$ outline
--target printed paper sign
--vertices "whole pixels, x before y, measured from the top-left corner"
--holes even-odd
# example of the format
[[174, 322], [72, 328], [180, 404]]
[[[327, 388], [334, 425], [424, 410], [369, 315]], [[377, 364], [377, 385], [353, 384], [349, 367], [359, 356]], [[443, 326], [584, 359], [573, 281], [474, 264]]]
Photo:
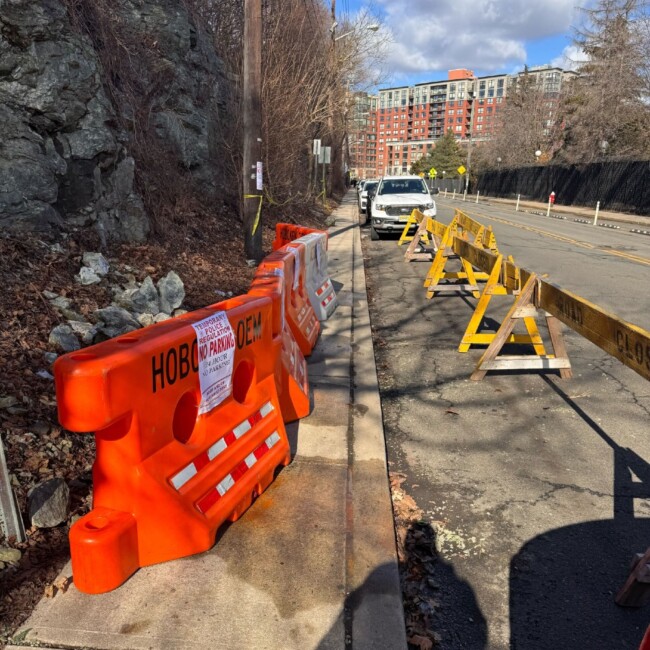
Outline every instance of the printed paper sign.
[[256, 164], [256, 190], [260, 192], [263, 188], [263, 163], [258, 161]]
[[202, 397], [199, 407], [199, 414], [207, 413], [218, 405], [231, 394], [234, 357], [236, 342], [234, 333], [225, 312], [218, 312], [199, 322], [192, 324], [196, 333], [198, 346], [200, 388]]

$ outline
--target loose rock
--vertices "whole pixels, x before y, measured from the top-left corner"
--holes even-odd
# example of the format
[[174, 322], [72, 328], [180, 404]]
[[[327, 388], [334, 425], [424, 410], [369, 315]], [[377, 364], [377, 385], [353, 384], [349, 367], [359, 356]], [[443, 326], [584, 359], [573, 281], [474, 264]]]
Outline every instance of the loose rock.
[[49, 344], [57, 350], [65, 353], [79, 350], [81, 347], [80, 343], [70, 326], [63, 324], [57, 326], [50, 332], [49, 339]]
[[150, 325], [154, 324], [154, 315], [149, 313], [145, 313], [143, 314], [139, 314], [137, 317], [138, 322], [144, 327], [150, 326]]
[[22, 555], [20, 550], [11, 548], [0, 548], [0, 562], [7, 563], [15, 563], [19, 561]]
[[91, 269], [89, 267], [83, 266], [80, 270], [78, 275], [74, 277], [79, 283], [85, 286], [95, 284], [101, 282], [101, 278]]
[[105, 276], [108, 272], [110, 267], [107, 261], [101, 253], [89, 252], [85, 252], [83, 255], [83, 264], [91, 269], [99, 276]]
[[167, 275], [160, 279], [157, 286], [160, 297], [160, 311], [170, 314], [177, 308], [181, 306], [185, 296], [185, 292], [183, 283], [180, 277], [174, 271], [170, 271]]
[[44, 361], [50, 365], [51, 365], [55, 362], [59, 355], [55, 353], [51, 352], [44, 352], [43, 357]]
[[124, 309], [111, 304], [110, 306], [105, 308], [94, 311], [96, 318], [104, 324], [97, 328], [107, 336], [112, 337], [138, 329], [140, 325], [136, 319], [128, 312]]
[[54, 307], [60, 310], [68, 310], [72, 302], [69, 298], [62, 296], [57, 296], [49, 302]]
[[88, 345], [92, 344], [94, 338], [98, 330], [97, 326], [84, 321], [71, 320], [68, 323], [73, 332], [80, 337], [83, 344]]
[[69, 512], [69, 488], [62, 478], [54, 478], [37, 485], [30, 493], [28, 498], [29, 516], [32, 526], [39, 528], [50, 528], [58, 525], [67, 520]]
[[151, 277], [147, 276], [140, 287], [130, 295], [131, 311], [138, 313], [148, 313], [155, 314], [161, 311], [159, 296]]
[[168, 314], [163, 312], [159, 312], [154, 318], [154, 323], [158, 323], [167, 320], [171, 319], [171, 316]]

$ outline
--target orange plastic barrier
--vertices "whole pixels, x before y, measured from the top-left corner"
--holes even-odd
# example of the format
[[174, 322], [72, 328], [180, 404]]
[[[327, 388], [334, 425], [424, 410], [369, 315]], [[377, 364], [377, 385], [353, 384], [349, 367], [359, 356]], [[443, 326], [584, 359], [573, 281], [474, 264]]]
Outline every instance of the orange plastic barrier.
[[247, 295], [258, 296], [271, 296], [273, 303], [273, 336], [274, 354], [276, 358], [276, 384], [283, 418], [286, 423], [299, 419], [308, 415], [310, 411], [309, 390], [307, 367], [304, 357], [285, 319], [286, 291], [285, 281], [275, 273], [267, 273], [262, 269], [258, 269]]
[[306, 250], [304, 244], [299, 244], [291, 252], [285, 249], [276, 251], [267, 256], [259, 265], [257, 273], [264, 275], [275, 275], [282, 278], [286, 287], [285, 304], [285, 317], [303, 355], [309, 357], [317, 340], [320, 330], [320, 324], [312, 307], [307, 293], [306, 280]]
[[[235, 521], [273, 480], [276, 467], [290, 463], [290, 452], [277, 391], [272, 297], [241, 296], [61, 357], [54, 366], [60, 423], [71, 431], [95, 432], [97, 450], [94, 471], [94, 510], [74, 523], [69, 534], [75, 585], [85, 593], [102, 593], [121, 585], [137, 568], [205, 551], [213, 545], [218, 527], [227, 520]], [[295, 412], [305, 410], [298, 402]]]
[[324, 233], [327, 237], [327, 232], [320, 230], [301, 226], [293, 224], [281, 223], [277, 223], [275, 231], [275, 239], [273, 242], [272, 247], [274, 251], [279, 249], [288, 243], [300, 238], [311, 233]]

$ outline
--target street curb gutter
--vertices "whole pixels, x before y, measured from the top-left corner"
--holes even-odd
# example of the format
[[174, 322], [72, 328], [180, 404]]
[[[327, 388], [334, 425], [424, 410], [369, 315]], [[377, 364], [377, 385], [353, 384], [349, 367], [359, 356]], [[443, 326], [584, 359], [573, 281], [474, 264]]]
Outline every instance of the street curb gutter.
[[[396, 546], [381, 405], [370, 322], [360, 231], [355, 208], [353, 235], [353, 291], [351, 384], [352, 388], [353, 427], [352, 456], [350, 464], [353, 500], [353, 519], [355, 532], [352, 551], [354, 562], [349, 576], [359, 595], [353, 621], [353, 649], [406, 648], [406, 636]], [[360, 579], [374, 566], [373, 570], [362, 584]]]

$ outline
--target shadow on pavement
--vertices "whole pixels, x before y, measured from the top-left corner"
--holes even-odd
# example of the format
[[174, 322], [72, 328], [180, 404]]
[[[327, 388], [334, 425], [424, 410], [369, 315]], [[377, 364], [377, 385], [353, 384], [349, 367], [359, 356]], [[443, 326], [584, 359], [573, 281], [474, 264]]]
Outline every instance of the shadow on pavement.
[[613, 501], [614, 515], [611, 520], [589, 521], [549, 531], [527, 542], [512, 559], [510, 565], [510, 618], [512, 650], [546, 650], [550, 648], [589, 648], [595, 650], [635, 649], [639, 647], [650, 618], [648, 608], [622, 608], [615, 604], [614, 597], [627, 578], [633, 553], [644, 552], [650, 543], [650, 519], [634, 517], [634, 498], [650, 499], [650, 465], [630, 449], [621, 447], [552, 380], [544, 378], [552, 388], [612, 449], [614, 469]]
[[[404, 601], [407, 638], [411, 640], [408, 648], [420, 648], [419, 637], [433, 640], [433, 633], [439, 639], [432, 644], [435, 648], [483, 650], [487, 647], [487, 626], [471, 585], [457, 575], [453, 566], [441, 558], [436, 551], [435, 532], [429, 523], [413, 522], [407, 530], [403, 544], [404, 551], [399, 564], [400, 579]], [[352, 648], [392, 650], [396, 635], [387, 630], [382, 635], [382, 622], [397, 618], [383, 619], [376, 599], [384, 593], [391, 595], [390, 586], [394, 577], [395, 566], [386, 563], [372, 571], [363, 584], [346, 596], [344, 608], [328, 633], [317, 646], [317, 650]], [[378, 636], [384, 641], [376, 642]]]

